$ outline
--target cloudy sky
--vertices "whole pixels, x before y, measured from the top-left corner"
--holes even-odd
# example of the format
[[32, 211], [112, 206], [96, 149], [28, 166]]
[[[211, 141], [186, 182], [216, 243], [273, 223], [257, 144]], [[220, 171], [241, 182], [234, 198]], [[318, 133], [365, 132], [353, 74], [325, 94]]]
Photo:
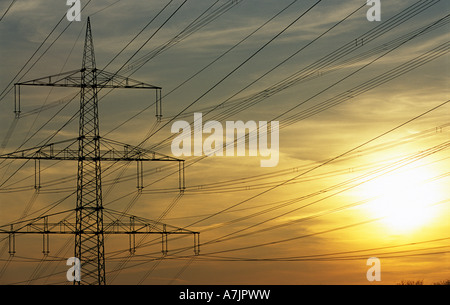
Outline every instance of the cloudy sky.
[[[103, 205], [108, 208], [200, 232], [200, 255], [193, 257], [191, 238], [169, 238], [169, 254], [161, 259], [161, 244], [150, 235], [140, 242], [135, 255], [128, 259], [128, 236], [108, 236], [105, 241], [107, 284], [371, 284], [366, 277], [368, 257], [380, 258], [382, 285], [417, 279], [430, 283], [448, 279], [450, 260], [449, 209], [449, 110], [448, 3], [444, 1], [381, 1], [381, 22], [368, 22], [366, 1], [218, 0], [198, 1], [82, 0], [81, 22], [69, 22], [65, 17], [68, 6], [60, 0], [0, 0], [0, 84], [1, 148], [2, 154], [77, 137], [79, 98], [77, 88], [21, 87], [21, 117], [15, 120], [13, 84], [81, 68], [87, 17], [91, 19], [97, 68], [162, 88], [163, 119], [156, 122], [153, 90], [103, 89], [99, 94], [100, 130], [101, 136], [173, 156], [171, 126], [180, 119], [193, 125], [194, 113], [203, 113], [203, 123], [213, 119], [225, 126], [227, 121], [279, 121], [279, 161], [276, 167], [260, 167], [261, 156], [185, 156], [186, 191], [180, 196], [176, 163], [145, 162], [144, 192], [137, 193], [135, 163], [103, 163]], [[76, 162], [41, 161], [41, 188], [38, 194], [34, 188], [34, 161], [0, 160], [0, 225], [75, 208]], [[65, 261], [73, 255], [73, 237], [51, 235], [49, 255], [42, 261], [42, 238], [38, 235], [21, 235], [16, 238], [16, 256], [9, 258], [7, 234], [0, 237], [0, 283], [67, 283]]]

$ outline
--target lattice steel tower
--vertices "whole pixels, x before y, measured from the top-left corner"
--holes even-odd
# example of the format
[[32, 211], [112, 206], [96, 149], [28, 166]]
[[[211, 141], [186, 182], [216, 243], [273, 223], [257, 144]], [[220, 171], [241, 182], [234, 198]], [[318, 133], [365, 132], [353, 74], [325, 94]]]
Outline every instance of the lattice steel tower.
[[[118, 88], [151, 89], [156, 91], [156, 115], [159, 121], [161, 117], [161, 88], [101, 70], [96, 69], [94, 47], [90, 21], [88, 17], [81, 70], [77, 70], [44, 77], [25, 82], [15, 84], [15, 109], [16, 117], [20, 117], [20, 86], [43, 86], [80, 87], [79, 132], [78, 138], [31, 148], [0, 155], [0, 159], [35, 159], [35, 190], [40, 191], [40, 160], [72, 160], [78, 162], [77, 173], [77, 185], [75, 215], [75, 224], [65, 220], [50, 223], [49, 218], [55, 216], [49, 215], [27, 220], [21, 220], [5, 226], [0, 226], [0, 233], [9, 234], [9, 254], [15, 255], [15, 234], [43, 234], [43, 255], [49, 252], [48, 240], [49, 234], [73, 234], [75, 238], [74, 256], [81, 260], [81, 280], [73, 284], [106, 284], [104, 238], [104, 234], [128, 234], [130, 242], [130, 254], [135, 252], [135, 234], [160, 234], [162, 238], [162, 252], [167, 255], [167, 235], [172, 234], [192, 234], [194, 238], [194, 254], [199, 254], [199, 233], [153, 221], [136, 216], [104, 209], [102, 202], [102, 190], [101, 167], [102, 161], [137, 161], [138, 190], [143, 190], [143, 161], [174, 161], [179, 163], [179, 183], [180, 191], [184, 191], [184, 161], [141, 148], [100, 137], [98, 106], [98, 91], [104, 88]], [[118, 218], [109, 223], [103, 223], [104, 212]], [[108, 149], [104, 150], [101, 144], [107, 144]], [[59, 149], [62, 144], [67, 144]]]
[[[76, 215], [75, 256], [84, 262], [83, 269], [95, 270], [97, 268], [98, 283], [101, 284], [105, 283], [105, 270], [102, 197], [101, 174], [100, 149], [99, 118], [98, 114], [97, 73], [92, 35], [89, 18], [88, 17], [81, 73], [80, 108], [79, 124], [78, 153], [77, 192]], [[95, 234], [84, 234], [92, 228], [95, 228]]]

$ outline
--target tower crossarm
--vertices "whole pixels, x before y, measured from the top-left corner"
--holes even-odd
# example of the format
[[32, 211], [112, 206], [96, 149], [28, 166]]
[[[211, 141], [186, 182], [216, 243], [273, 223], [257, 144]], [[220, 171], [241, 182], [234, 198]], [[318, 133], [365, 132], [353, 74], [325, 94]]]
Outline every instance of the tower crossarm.
[[[104, 222], [104, 227], [103, 234], [169, 234], [199, 234], [199, 232], [192, 231], [182, 228], [178, 228], [161, 223], [155, 224], [155, 222], [134, 222], [131, 220], [124, 221], [119, 219], [109, 222]], [[0, 234], [77, 234], [75, 223], [64, 220], [56, 222], [46, 222], [46, 216], [42, 216], [44, 217], [24, 223], [16, 223], [0, 226]], [[81, 233], [92, 234], [100, 233], [93, 229], [91, 230], [85, 230]]]
[[81, 83], [80, 81], [81, 77], [80, 76], [81, 71], [79, 68], [78, 70], [74, 70], [60, 73], [46, 76], [35, 79], [30, 80], [23, 82], [15, 83], [14, 86], [50, 86], [73, 87], [79, 87]]
[[[176, 158], [156, 152], [141, 147], [102, 138], [100, 140], [103, 149], [100, 150], [99, 157], [96, 158], [102, 161], [176, 161], [183, 162], [184, 160]], [[76, 146], [78, 142], [78, 138], [75, 138], [26, 149], [20, 150], [5, 154], [0, 155], [0, 159], [15, 159], [34, 160], [38, 159], [43, 160], [72, 160], [77, 161], [79, 160], [78, 149]], [[83, 160], [94, 160], [96, 156], [85, 156]], [[61, 148], [63, 144], [67, 144]]]
[[[16, 222], [0, 226], [0, 235], [4, 234], [9, 236], [9, 254], [15, 254], [15, 235], [34, 234], [42, 235], [46, 241], [43, 244], [43, 252], [49, 254], [48, 235], [69, 234], [75, 235], [80, 234], [90, 234], [95, 235], [100, 233], [105, 235], [116, 234], [128, 235], [130, 240], [130, 252], [135, 253], [135, 235], [162, 235], [162, 252], [166, 255], [168, 251], [167, 240], [168, 235], [194, 235], [194, 241], [193, 247], [195, 256], [199, 254], [199, 232], [177, 227], [159, 222], [132, 215], [111, 210], [107, 210], [104, 215], [111, 220], [108, 222], [104, 222], [102, 233], [98, 231], [95, 226], [82, 232], [78, 232], [76, 224], [73, 220], [73, 210], [71, 210], [57, 213], [25, 220], [20, 220]], [[56, 216], [60, 216], [67, 213], [64, 219], [56, 222], [48, 221]]]
[[85, 66], [84, 68], [47, 76], [14, 84], [14, 111], [16, 117], [20, 117], [21, 111], [21, 86], [49, 86], [54, 87], [85, 88], [86, 84], [83, 77], [88, 73], [95, 75], [95, 83], [89, 85], [91, 89], [98, 91], [102, 89], [149, 89], [155, 91], [155, 96], [156, 116], [159, 121], [162, 116], [162, 87], [157, 86], [113, 73], [98, 69], [93, 67], [89, 70]]
[[[13, 84], [16, 86], [41, 86], [64, 87], [71, 87], [80, 88], [83, 86], [81, 73], [85, 71], [84, 69], [80, 69], [46, 76]], [[146, 89], [162, 89], [161, 87], [153, 85], [130, 78], [102, 70], [96, 69], [95, 70], [97, 77], [97, 88], [123, 88]]]

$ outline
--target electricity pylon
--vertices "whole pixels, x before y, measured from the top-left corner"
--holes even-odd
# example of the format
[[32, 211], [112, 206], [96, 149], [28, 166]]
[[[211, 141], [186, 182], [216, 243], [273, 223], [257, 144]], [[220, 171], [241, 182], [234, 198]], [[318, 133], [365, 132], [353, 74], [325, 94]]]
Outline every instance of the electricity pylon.
[[[98, 90], [104, 88], [156, 89], [156, 114], [158, 121], [161, 117], [161, 88], [101, 70], [96, 69], [94, 48], [90, 22], [88, 17], [83, 56], [82, 69], [44, 77], [25, 82], [15, 84], [15, 115], [20, 118], [20, 86], [46, 86], [75, 87], [80, 88], [79, 132], [78, 138], [53, 143], [0, 155], [0, 159], [16, 159], [35, 160], [35, 190], [40, 189], [40, 160], [72, 160], [78, 162], [76, 208], [69, 213], [75, 213], [75, 224], [68, 221], [68, 216], [59, 221], [51, 222], [49, 218], [60, 217], [65, 213], [58, 213], [20, 221], [0, 227], [0, 233], [9, 234], [9, 254], [15, 255], [15, 235], [20, 234], [43, 234], [43, 255], [49, 254], [49, 234], [75, 234], [74, 256], [81, 261], [81, 281], [75, 281], [74, 284], [106, 284], [104, 238], [104, 234], [128, 234], [130, 242], [130, 254], [135, 252], [135, 234], [160, 234], [162, 238], [162, 252], [167, 255], [167, 235], [172, 234], [192, 234], [194, 238], [194, 254], [199, 255], [199, 233], [127, 214], [103, 209], [102, 192], [101, 167], [102, 161], [137, 161], [137, 186], [140, 191], [143, 187], [143, 161], [170, 161], [179, 163], [179, 190], [184, 191], [184, 160], [163, 155], [149, 150], [100, 137], [98, 106]], [[104, 213], [108, 213], [108, 218], [114, 220], [104, 224]], [[103, 146], [109, 147], [104, 151]]]

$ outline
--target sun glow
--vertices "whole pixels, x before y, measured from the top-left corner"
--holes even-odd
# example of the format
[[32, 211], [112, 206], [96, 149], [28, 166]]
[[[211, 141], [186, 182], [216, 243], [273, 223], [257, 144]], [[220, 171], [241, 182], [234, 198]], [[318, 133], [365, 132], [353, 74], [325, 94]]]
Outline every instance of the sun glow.
[[403, 233], [421, 229], [430, 224], [433, 219], [436, 215], [436, 209], [434, 204], [440, 200], [440, 192], [436, 184], [431, 181], [427, 181], [431, 176], [429, 172], [422, 168], [415, 168], [410, 170], [404, 171], [397, 173], [390, 173], [382, 176], [368, 183], [365, 187], [365, 195], [377, 197], [368, 204], [369, 213], [377, 218], [382, 217], [382, 221], [389, 229], [392, 233]]

